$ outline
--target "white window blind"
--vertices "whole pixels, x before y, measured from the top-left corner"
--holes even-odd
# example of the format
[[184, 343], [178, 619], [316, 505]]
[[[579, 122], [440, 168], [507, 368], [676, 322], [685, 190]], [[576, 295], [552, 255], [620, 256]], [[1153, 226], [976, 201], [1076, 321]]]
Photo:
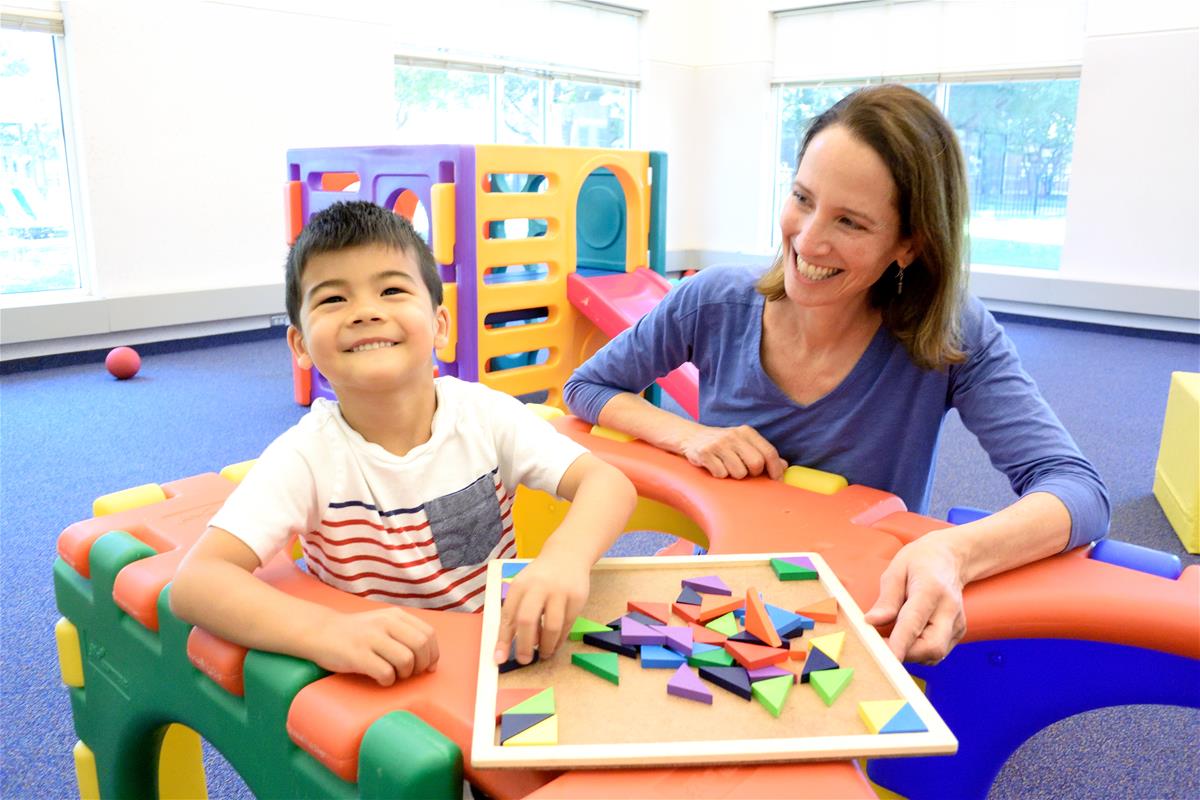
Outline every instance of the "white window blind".
[[774, 12], [775, 33], [773, 82], [777, 83], [841, 79], [1015, 72], [1075, 67], [1082, 63], [1086, 9], [1084, 0], [863, 0], [841, 3], [798, 3], [799, 8]]
[[53, 34], [64, 34], [63, 17], [59, 2], [36, 2], [32, 0], [19, 4], [5, 4], [0, 7], [0, 26], [5, 29], [29, 31]]

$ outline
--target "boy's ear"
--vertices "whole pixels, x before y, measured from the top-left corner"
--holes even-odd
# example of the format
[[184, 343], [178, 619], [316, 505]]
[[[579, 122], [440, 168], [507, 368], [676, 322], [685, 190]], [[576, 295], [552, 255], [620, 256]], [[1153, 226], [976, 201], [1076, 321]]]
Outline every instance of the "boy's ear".
[[287, 338], [290, 349], [296, 362], [301, 369], [307, 370], [312, 368], [313, 363], [308, 353], [301, 331], [293, 325], [289, 325], [287, 332]]
[[451, 322], [448, 309], [443, 305], [439, 305], [435, 311], [435, 332], [434, 341], [435, 349], [441, 349], [448, 345], [450, 337], [450, 326]]

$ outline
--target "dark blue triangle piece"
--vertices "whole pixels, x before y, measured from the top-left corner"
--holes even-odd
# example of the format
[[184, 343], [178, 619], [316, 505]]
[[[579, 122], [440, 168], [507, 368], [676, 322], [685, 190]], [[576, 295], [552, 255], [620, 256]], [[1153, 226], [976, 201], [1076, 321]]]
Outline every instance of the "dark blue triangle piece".
[[503, 714], [501, 720], [500, 745], [512, 737], [549, 718], [553, 714]]
[[817, 647], [811, 647], [804, 662], [801, 678], [801, 683], [807, 683], [811, 672], [833, 669], [839, 669], [839, 664]]
[[679, 596], [675, 602], [688, 605], [702, 605], [702, 596], [689, 586], [684, 586]]
[[539, 651], [535, 648], [533, 652], [533, 656], [529, 664], [522, 664], [518, 662], [515, 655], [516, 651], [516, 641], [514, 640], [510, 648], [509, 656], [508, 660], [498, 666], [498, 672], [504, 673], [532, 665], [538, 662], [539, 658]]
[[763, 646], [769, 646], [767, 643], [747, 631], [744, 630], [732, 636], [728, 637], [729, 641], [743, 642]]
[[624, 656], [637, 659], [639, 655], [639, 648], [634, 645], [628, 645], [622, 644], [619, 630], [607, 632], [590, 632], [584, 634], [582, 641], [587, 644]]
[[621, 624], [622, 617], [628, 617], [646, 625], [655, 626], [664, 624], [661, 621], [653, 618], [648, 615], [635, 611], [630, 611], [608, 623], [607, 626], [614, 629], [619, 629]]
[[713, 683], [747, 700], [752, 699], [752, 692], [749, 678], [745, 669], [741, 667], [715, 667], [701, 666], [699, 670], [700, 677]]

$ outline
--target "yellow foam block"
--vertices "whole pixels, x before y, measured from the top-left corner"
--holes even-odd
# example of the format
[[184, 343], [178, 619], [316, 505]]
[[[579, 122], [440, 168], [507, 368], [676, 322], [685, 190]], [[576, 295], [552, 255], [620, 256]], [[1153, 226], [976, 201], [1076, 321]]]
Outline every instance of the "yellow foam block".
[[161, 502], [167, 499], [165, 493], [159, 484], [145, 484], [140, 486], [134, 487], [105, 495], [95, 499], [93, 503], [93, 517], [99, 517]]
[[858, 708], [858, 715], [872, 734], [878, 734], [883, 727], [905, 706], [906, 701], [902, 699], [896, 700], [874, 701], [860, 701]]
[[591, 434], [598, 437], [608, 439], [619, 442], [629, 442], [633, 441], [637, 438], [630, 435], [616, 430], [597, 425], [593, 425], [590, 431]]
[[1174, 372], [1172, 376], [1155, 474], [1153, 492], [1169, 522], [1188, 552], [1200, 554], [1200, 373]]
[[817, 493], [831, 495], [836, 493], [848, 485], [847, 479], [837, 474], [802, 466], [794, 465], [786, 469], [783, 478], [785, 484]]
[[220, 476], [235, 483], [239, 483], [255, 464], [257, 459], [252, 459], [225, 466], [220, 472]]

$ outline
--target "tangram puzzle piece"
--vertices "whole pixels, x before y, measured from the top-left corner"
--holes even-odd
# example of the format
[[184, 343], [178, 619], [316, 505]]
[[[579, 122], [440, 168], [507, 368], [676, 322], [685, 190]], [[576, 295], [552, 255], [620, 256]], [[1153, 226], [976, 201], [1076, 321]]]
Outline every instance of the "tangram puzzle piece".
[[781, 646], [781, 639], [756, 588], [751, 587], [746, 591], [745, 604], [745, 630], [768, 646], [777, 648]]
[[742, 607], [743, 601], [739, 598], [734, 598], [719, 596], [704, 597], [698, 616], [701, 623], [706, 623], [718, 617], [728, 614], [733, 616], [732, 612]]
[[569, 634], [569, 639], [573, 641], [578, 641], [582, 640], [585, 634], [599, 632], [611, 632], [612, 629], [601, 623], [582, 617], [576, 617]]
[[619, 631], [607, 630], [606, 632], [586, 633], [583, 638], [584, 643], [624, 656], [636, 659], [639, 654], [637, 646], [623, 644]]
[[701, 595], [691, 587], [684, 585], [678, 597], [675, 602], [678, 604], [691, 605], [700, 605], [702, 600]]
[[550, 687], [539, 692], [535, 690], [533, 695], [504, 711], [504, 714], [520, 714], [524, 715], [537, 714], [551, 714], [556, 713], [554, 688]]
[[763, 640], [747, 631], [748, 630], [742, 630], [732, 636], [728, 637], [728, 641], [739, 642], [766, 646], [766, 644]]
[[519, 746], [554, 745], [558, 743], [557, 715], [552, 715], [522, 732], [503, 742], [504, 746]]
[[810, 649], [815, 648], [819, 649], [835, 661], [840, 658], [845, 639], [845, 631], [836, 632], [815, 637], [809, 640]]
[[690, 588], [702, 594], [732, 596], [732, 591], [718, 575], [708, 576], [684, 579], [681, 583], [685, 587]]
[[609, 628], [615, 629], [619, 629], [624, 619], [629, 618], [634, 620], [644, 625], [656, 625], [662, 623], [654, 618], [640, 612], [634, 611], [630, 611], [607, 624]]
[[746, 643], [727, 640], [724, 647], [745, 669], [755, 669], [784, 661], [788, 658], [788, 651], [781, 649]]
[[618, 686], [619, 684], [618, 655], [610, 652], [598, 653], [589, 653], [577, 652], [572, 654], [572, 663]]
[[802, 661], [806, 659], [808, 652], [808, 648], [807, 644], [798, 639], [793, 639], [790, 641], [789, 658], [795, 661]]
[[814, 690], [827, 706], [831, 706], [849, 684], [853, 676], [854, 668], [839, 668], [814, 672], [809, 675], [809, 682]]
[[693, 634], [690, 628], [671, 626], [654, 626], [654, 629], [662, 633], [665, 638], [665, 646], [671, 650], [684, 656], [690, 656], [693, 646]]
[[794, 683], [798, 682], [798, 675], [790, 671], [774, 665], [770, 665], [760, 668], [747, 671], [748, 677], [752, 684], [762, 680], [778, 677], [788, 677]]
[[679, 654], [662, 646], [656, 645], [646, 645], [641, 647], [641, 664], [643, 668], [651, 669], [658, 668], [676, 668], [686, 663], [686, 657]]
[[527, 566], [527, 562], [519, 563], [507, 562], [501, 565], [501, 576], [502, 580], [509, 580], [516, 576], [519, 572]]
[[677, 602], [673, 604], [672, 609], [676, 616], [690, 623], [698, 623], [700, 610], [699, 601], [695, 605], [685, 604]]
[[837, 599], [833, 597], [829, 597], [797, 610], [796, 613], [820, 622], [837, 623], [838, 608]]
[[809, 566], [798, 565], [787, 559], [772, 558], [770, 563], [780, 581], [818, 580], [818, 574], [814, 567], [808, 562]]
[[501, 603], [503, 604], [507, 597], [508, 591], [509, 593], [510, 583], [507, 581], [503, 581], [501, 584], [500, 593]]
[[880, 732], [884, 734], [899, 733], [916, 733], [925, 732], [927, 728], [915, 711], [907, 702], [904, 707], [884, 725]]
[[783, 705], [792, 688], [794, 681], [790, 676], [782, 676], [751, 683], [752, 694], [773, 716], [778, 717], [782, 710]]
[[814, 628], [814, 623], [812, 619], [786, 610], [768, 603], [765, 607], [773, 625], [781, 637], [787, 639], [802, 635], [804, 630]]
[[864, 701], [859, 702], [858, 713], [860, 718], [872, 734], [879, 734], [884, 726], [907, 704], [903, 699], [896, 700]]
[[712, 704], [713, 700], [713, 695], [694, 673], [685, 665], [680, 665], [668, 683], [667, 688], [668, 694], [705, 703]]
[[668, 624], [671, 612], [669, 603], [650, 602], [628, 601], [627, 606], [628, 611], [644, 614], [652, 618], [661, 624]]
[[725, 637], [735, 635], [738, 631], [737, 623], [732, 613], [730, 613], [711, 621], [707, 623], [706, 627], [721, 634]]
[[699, 667], [699, 676], [746, 700], [750, 700], [752, 696], [751, 685], [746, 670], [741, 667]]
[[665, 644], [668, 638], [648, 625], [644, 625], [636, 620], [629, 617], [621, 617], [621, 644], [634, 644], [638, 645], [657, 644]]
[[[693, 653], [688, 659], [688, 664], [692, 666], [712, 666], [727, 667], [735, 665], [734, 659], [724, 648], [714, 645], [696, 644], [693, 649]], [[700, 651], [702, 647], [706, 649]]]
[[512, 738], [545, 720], [551, 718], [553, 714], [519, 714], [507, 713], [502, 716], [500, 726], [500, 744], [503, 745], [509, 742]]
[[807, 683], [813, 673], [821, 671], [839, 669], [839, 664], [818, 648], [811, 648], [805, 660], [801, 678], [801, 683]]
[[539, 658], [539, 651], [535, 648], [529, 664], [522, 664], [516, 660], [516, 643], [515, 638], [510, 648], [508, 660], [498, 666], [498, 672], [504, 673], [532, 665], [538, 662]]
[[497, 721], [503, 713], [507, 713], [531, 697], [539, 694], [541, 690], [534, 688], [501, 688], [497, 690], [496, 715]]
[[690, 627], [692, 631], [694, 644], [699, 643], [721, 645], [728, 636], [721, 632], [708, 627], [693, 623]]

